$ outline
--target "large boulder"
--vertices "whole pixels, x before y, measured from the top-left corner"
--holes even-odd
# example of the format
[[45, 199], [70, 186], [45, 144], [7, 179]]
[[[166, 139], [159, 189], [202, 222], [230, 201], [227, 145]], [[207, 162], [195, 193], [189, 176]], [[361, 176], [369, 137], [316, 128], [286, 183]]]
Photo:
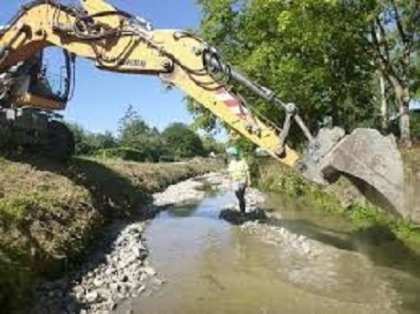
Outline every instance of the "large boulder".
[[321, 130], [317, 138], [319, 145], [318, 149], [308, 150], [303, 160], [306, 167], [302, 169], [305, 177], [321, 184], [329, 184], [335, 181], [341, 175], [346, 176], [359, 190], [367, 199], [384, 209], [407, 218], [409, 214], [405, 205], [404, 180], [404, 174], [402, 157], [393, 136], [383, 136], [378, 130], [365, 128], [356, 129], [349, 135], [345, 135], [340, 128]]

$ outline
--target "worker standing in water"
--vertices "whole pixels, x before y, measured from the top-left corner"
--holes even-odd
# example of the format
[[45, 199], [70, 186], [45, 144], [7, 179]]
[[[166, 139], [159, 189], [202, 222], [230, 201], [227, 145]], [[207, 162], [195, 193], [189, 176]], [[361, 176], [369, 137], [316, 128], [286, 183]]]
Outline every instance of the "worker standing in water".
[[241, 213], [246, 213], [246, 206], [245, 193], [247, 188], [251, 183], [250, 172], [248, 164], [242, 154], [236, 148], [232, 148], [227, 151], [231, 157], [231, 159], [228, 165], [228, 170], [230, 182], [230, 185], [234, 192], [239, 202], [239, 206]]

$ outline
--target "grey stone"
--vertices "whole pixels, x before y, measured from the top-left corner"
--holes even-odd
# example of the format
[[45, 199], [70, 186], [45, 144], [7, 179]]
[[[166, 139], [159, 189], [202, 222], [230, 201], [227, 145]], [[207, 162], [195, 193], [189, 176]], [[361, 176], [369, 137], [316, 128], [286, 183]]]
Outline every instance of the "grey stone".
[[84, 297], [85, 293], [85, 288], [84, 290], [83, 286], [79, 285], [74, 287], [73, 287], [72, 291], [73, 291], [76, 297], [76, 299], [80, 300]]
[[125, 258], [120, 258], [122, 259], [118, 262], [117, 267], [119, 269], [123, 269], [127, 267], [130, 263], [130, 261], [129, 261]]
[[395, 140], [392, 136], [384, 137], [377, 130], [367, 129], [356, 129], [353, 133], [338, 145], [331, 155], [330, 166], [346, 175], [350, 175], [357, 178], [363, 182], [352, 181], [360, 191], [364, 195], [370, 200], [385, 209], [396, 212], [405, 217], [407, 216], [404, 200], [404, 175], [402, 158], [396, 144]]
[[143, 285], [139, 287], [137, 291], [139, 295], [143, 293], [146, 289], [146, 286]]
[[308, 255], [311, 253], [311, 249], [309, 245], [310, 244], [304, 243], [302, 245], [302, 250], [304, 254]]
[[154, 276], [156, 275], [156, 271], [153, 268], [149, 267], [145, 266], [147, 267], [143, 267], [142, 270], [145, 273], [150, 276]]
[[112, 267], [108, 267], [105, 271], [105, 276], [109, 277], [110, 276], [115, 273], [115, 269]]
[[119, 285], [116, 283], [114, 282], [110, 284], [109, 287], [110, 290], [113, 295], [116, 295], [117, 294], [119, 289]]
[[134, 255], [135, 257], [135, 258], [139, 259], [143, 259], [147, 257], [147, 251], [142, 248], [138, 247], [134, 247], [132, 250], [133, 257]]
[[98, 293], [95, 291], [91, 291], [93, 292], [89, 292], [86, 296], [86, 300], [90, 303], [94, 303], [98, 298]]
[[103, 288], [96, 290], [99, 295], [102, 299], [108, 300], [111, 299], [112, 295], [111, 291], [107, 289]]
[[103, 280], [99, 278], [95, 278], [93, 281], [94, 286], [98, 288], [102, 287], [104, 285], [104, 281]]
[[112, 301], [111, 301], [108, 306], [108, 309], [111, 311], [113, 311], [117, 309], [118, 304], [116, 302]]

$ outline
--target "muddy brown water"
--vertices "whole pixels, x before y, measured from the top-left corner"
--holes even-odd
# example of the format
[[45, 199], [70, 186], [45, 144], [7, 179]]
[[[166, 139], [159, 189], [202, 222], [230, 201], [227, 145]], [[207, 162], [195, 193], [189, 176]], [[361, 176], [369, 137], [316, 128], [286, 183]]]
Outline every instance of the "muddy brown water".
[[[125, 314], [128, 308], [134, 313], [344, 313], [420, 313], [420, 257], [416, 252], [391, 238], [387, 239], [382, 230], [371, 230], [368, 234], [355, 233], [347, 222], [293, 201], [270, 195], [264, 207], [281, 213], [282, 220], [269, 222], [275, 225], [280, 225], [292, 232], [318, 241], [335, 252], [337, 256], [328, 262], [306, 264], [293, 254], [288, 254], [274, 246], [261, 240], [260, 236], [248, 232], [219, 218], [220, 209], [235, 200], [231, 192], [222, 192], [205, 198], [197, 204], [163, 211], [149, 226], [145, 236], [151, 252], [150, 261], [166, 283], [159, 290], [134, 300], [130, 300], [116, 311]], [[381, 232], [381, 242], [374, 232]]]

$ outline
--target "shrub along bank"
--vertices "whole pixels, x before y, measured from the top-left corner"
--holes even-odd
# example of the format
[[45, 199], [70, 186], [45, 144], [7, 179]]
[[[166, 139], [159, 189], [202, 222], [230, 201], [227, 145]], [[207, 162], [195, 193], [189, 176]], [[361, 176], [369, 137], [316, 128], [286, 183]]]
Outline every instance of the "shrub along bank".
[[201, 174], [218, 169], [220, 163], [215, 160], [197, 159], [181, 163], [144, 164], [111, 160], [99, 160], [78, 158], [63, 166], [43, 159], [20, 162], [0, 159], [0, 308], [6, 311], [16, 305], [22, 306], [30, 297], [30, 289], [35, 279], [42, 277], [54, 277], [78, 264], [97, 233], [105, 224], [114, 218], [141, 214], [141, 206], [148, 202], [150, 194], [161, 190], [173, 183]]

